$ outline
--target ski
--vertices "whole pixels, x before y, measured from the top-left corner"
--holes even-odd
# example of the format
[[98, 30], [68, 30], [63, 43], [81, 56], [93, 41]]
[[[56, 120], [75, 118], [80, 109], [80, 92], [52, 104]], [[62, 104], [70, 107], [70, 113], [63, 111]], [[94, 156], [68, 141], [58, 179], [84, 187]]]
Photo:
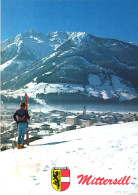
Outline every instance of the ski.
[[[28, 121], [27, 119], [27, 124], [26, 135], [27, 145], [29, 145], [29, 138], [28, 125]], [[26, 109], [28, 112], [28, 96], [25, 92], [25, 101]]]

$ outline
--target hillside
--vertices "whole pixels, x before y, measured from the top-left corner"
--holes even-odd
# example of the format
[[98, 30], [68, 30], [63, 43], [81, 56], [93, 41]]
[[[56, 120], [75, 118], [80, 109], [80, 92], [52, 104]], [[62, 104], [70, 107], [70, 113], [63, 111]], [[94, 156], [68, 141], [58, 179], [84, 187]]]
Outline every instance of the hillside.
[[[70, 131], [44, 138], [44, 139], [30, 143], [26, 148], [21, 150], [11, 149], [0, 153], [0, 171], [1, 175], [0, 180], [1, 185], [0, 190], [0, 194], [5, 195], [12, 195], [10, 194], [18, 195], [20, 189], [20, 195], [36, 195], [41, 194], [54, 195], [58, 193], [51, 187], [51, 170], [54, 166], [59, 167], [69, 167], [71, 172], [70, 185], [69, 189], [62, 193], [67, 194], [79, 194], [81, 190], [82, 194], [92, 195], [90, 194], [99, 195], [103, 194], [110, 195], [117, 195], [124, 194], [122, 195], [138, 194], [138, 154], [137, 156], [138, 148], [137, 140], [138, 138], [138, 123], [136, 122], [121, 124], [109, 125], [98, 127], [92, 127]], [[79, 186], [77, 176], [81, 174], [88, 175], [92, 175], [95, 177], [104, 177], [107, 179], [119, 179], [125, 176], [131, 176], [129, 185], [80, 185]]]
[[34, 31], [31, 31], [26, 33], [20, 34], [13, 38], [5, 41], [1, 43], [2, 51], [2, 63], [1, 67], [2, 73], [2, 98], [6, 101], [6, 96], [13, 98], [21, 96], [27, 90], [31, 98], [35, 100], [39, 99], [50, 102], [56, 102], [60, 99], [66, 102], [72, 102], [78, 99], [85, 101], [127, 101], [136, 100], [138, 97], [138, 85], [137, 87], [138, 79], [138, 47], [129, 43], [112, 39], [99, 38], [84, 32], [75, 32], [71, 33], [67, 32], [58, 32], [46, 34], [38, 33]]

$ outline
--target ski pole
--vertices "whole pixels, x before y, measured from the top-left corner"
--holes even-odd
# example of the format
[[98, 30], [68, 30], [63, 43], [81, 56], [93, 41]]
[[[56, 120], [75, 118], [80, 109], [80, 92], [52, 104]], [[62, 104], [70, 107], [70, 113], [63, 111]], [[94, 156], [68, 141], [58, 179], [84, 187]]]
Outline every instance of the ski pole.
[[15, 135], [15, 143], [16, 141], [17, 134], [18, 128], [18, 124], [17, 127]]
[[18, 128], [18, 124], [17, 123], [16, 133], [15, 131], [15, 135], [14, 138], [15, 136], [15, 141], [12, 141], [12, 148], [14, 149], [16, 144], [16, 140]]

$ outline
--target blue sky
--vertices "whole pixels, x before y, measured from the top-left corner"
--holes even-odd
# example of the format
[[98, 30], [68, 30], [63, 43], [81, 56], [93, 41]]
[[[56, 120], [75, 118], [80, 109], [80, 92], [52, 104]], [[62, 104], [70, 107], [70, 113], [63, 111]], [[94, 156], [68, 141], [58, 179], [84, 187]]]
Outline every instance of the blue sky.
[[1, 0], [1, 7], [2, 11], [1, 18], [1, 41], [14, 36], [20, 33], [30, 31], [28, 30], [33, 29], [38, 32], [47, 33], [54, 32], [54, 31], [85, 32], [101, 37], [117, 39], [138, 44], [138, 0]]

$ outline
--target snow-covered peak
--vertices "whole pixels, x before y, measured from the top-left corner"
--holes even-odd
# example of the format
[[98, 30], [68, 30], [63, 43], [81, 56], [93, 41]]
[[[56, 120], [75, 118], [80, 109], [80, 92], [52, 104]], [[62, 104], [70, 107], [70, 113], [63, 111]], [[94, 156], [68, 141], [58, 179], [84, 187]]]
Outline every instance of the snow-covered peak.
[[30, 54], [37, 60], [41, 59], [49, 55], [63, 43], [67, 40], [68, 40], [68, 34], [64, 32], [57, 32], [45, 35], [45, 34], [40, 33], [36, 32], [33, 30], [30, 31], [25, 33], [21, 33], [16, 36], [12, 39], [10, 39], [2, 43], [2, 51], [3, 51], [7, 52], [7, 56], [9, 56], [9, 51], [11, 54], [11, 49], [13, 54], [9, 60], [11, 60], [12, 56], [15, 57], [15, 53], [20, 55], [22, 52], [26, 52]]
[[36, 32], [34, 29], [29, 29], [31, 30], [29, 32], [33, 34], [33, 33], [37, 33]]
[[[2, 57], [2, 63], [1, 68], [3, 76], [2, 85], [3, 89], [7, 89], [13, 87], [13, 89], [22, 88], [36, 78], [36, 84], [43, 83], [57, 84], [61, 87], [60, 83], [72, 84], [85, 86], [84, 92], [88, 92], [84, 95], [94, 96], [106, 100], [108, 99], [129, 100], [137, 98], [137, 90], [135, 86], [137, 86], [137, 65], [138, 59], [136, 54], [137, 52], [137, 47], [122, 42], [117, 40], [109, 39], [104, 39], [96, 37], [85, 32], [66, 32], [58, 31], [47, 34], [43, 34], [32, 30], [26, 33], [22, 33], [13, 38], [3, 42]], [[18, 78], [17, 75], [22, 68], [22, 74], [16, 83], [13, 78]], [[80, 96], [83, 93], [78, 90], [77, 92]], [[119, 84], [122, 89], [116, 89]], [[72, 86], [69, 91], [72, 93]], [[63, 93], [66, 91], [64, 87]]]
[[89, 34], [85, 32], [67, 32], [68, 38], [68, 40], [70, 40], [73, 47], [78, 48], [78, 49], [82, 46], [89, 46], [94, 40], [95, 42], [95, 38], [94, 36]]
[[54, 32], [48, 34], [52, 37], [57, 37], [62, 39], [63, 38], [68, 38], [68, 33], [63, 31], [58, 31]]
[[15, 38], [8, 39], [5, 41], [1, 43], [2, 50], [6, 49], [6, 47], [10, 47], [10, 46], [15, 44], [15, 45], [19, 46], [21, 42], [21, 40], [25, 47], [28, 46], [30, 46], [35, 43], [43, 43], [51, 46], [55, 49], [57, 49], [57, 43], [58, 45], [59, 46], [66, 41], [70, 39], [72, 39], [76, 44], [87, 37], [88, 39], [88, 34], [84, 32], [71, 32], [57, 31], [52, 33], [44, 34], [37, 32], [33, 30], [28, 31], [30, 32], [21, 33], [14, 37]]
[[74, 32], [70, 34], [70, 38], [72, 38], [72, 39], [76, 37], [81, 39], [86, 37], [88, 34], [85, 32]]

